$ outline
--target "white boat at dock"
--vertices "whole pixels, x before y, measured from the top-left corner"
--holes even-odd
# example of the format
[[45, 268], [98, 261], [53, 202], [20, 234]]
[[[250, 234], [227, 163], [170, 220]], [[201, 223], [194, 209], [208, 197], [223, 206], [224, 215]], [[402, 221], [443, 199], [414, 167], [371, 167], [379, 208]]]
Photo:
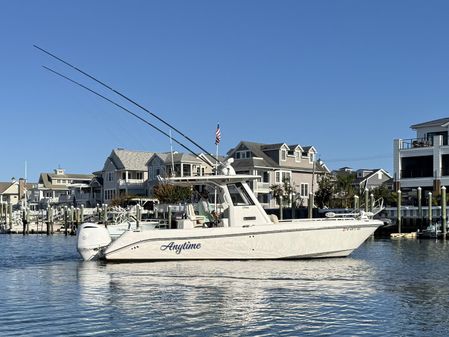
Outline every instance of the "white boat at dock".
[[165, 179], [166, 183], [184, 186], [206, 186], [212, 191], [216, 191], [219, 203], [219, 209], [223, 210], [214, 223], [208, 223], [191, 212], [192, 207], [186, 206], [186, 217], [176, 220], [176, 229], [151, 229], [140, 227], [124, 231], [117, 239], [113, 240], [106, 228], [95, 226], [81, 226], [78, 232], [78, 250], [85, 260], [97, 258], [113, 261], [195, 260], [214, 259], [224, 260], [249, 259], [285, 259], [343, 257], [347, 256], [361, 245], [383, 222], [372, 219], [372, 214], [362, 212], [348, 216], [336, 216], [317, 219], [299, 219], [278, 221], [276, 217], [267, 214], [247, 184], [248, 180], [254, 179], [253, 175], [236, 175], [229, 159], [220, 169], [220, 175], [171, 178]]

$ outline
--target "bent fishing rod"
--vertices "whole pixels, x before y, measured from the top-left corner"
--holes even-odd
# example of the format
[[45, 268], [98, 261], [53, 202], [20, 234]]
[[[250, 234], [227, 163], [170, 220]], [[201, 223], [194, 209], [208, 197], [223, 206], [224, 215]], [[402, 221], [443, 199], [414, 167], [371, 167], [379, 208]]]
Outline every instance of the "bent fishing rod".
[[36, 45], [32, 45], [37, 49], [61, 62], [66, 65], [86, 76], [105, 87], [126, 100], [136, 106], [143, 110], [167, 126], [175, 131], [194, 145], [219, 164], [223, 164], [218, 158], [211, 154], [200, 145], [193, 140], [182, 132], [146, 108], [130, 98], [126, 96], [120, 92], [114, 89], [109, 85], [103, 82], [91, 75], [48, 51]]
[[211, 163], [204, 158], [199, 155], [176, 139], [172, 137], [166, 132], [161, 129], [140, 116], [119, 104], [112, 100], [99, 93], [88, 87], [58, 72], [46, 66], [41, 66], [45, 69], [84, 89], [96, 95], [114, 105], [125, 111], [136, 118], [153, 128], [174, 141], [195, 156], [199, 158], [204, 162], [210, 166], [214, 167]]

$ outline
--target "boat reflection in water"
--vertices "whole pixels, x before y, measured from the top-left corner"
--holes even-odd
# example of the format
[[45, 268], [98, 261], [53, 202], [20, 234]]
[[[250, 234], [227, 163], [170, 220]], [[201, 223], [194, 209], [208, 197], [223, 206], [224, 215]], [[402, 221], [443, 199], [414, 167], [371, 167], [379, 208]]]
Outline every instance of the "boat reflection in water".
[[228, 332], [234, 332], [239, 335], [246, 330], [263, 333], [277, 325], [275, 332], [291, 329], [298, 325], [307, 325], [307, 329], [320, 330], [323, 323], [330, 319], [337, 320], [333, 324], [343, 324], [345, 313], [341, 322], [337, 317], [342, 314], [342, 307], [353, 315], [359, 309], [351, 308], [351, 303], [364, 303], [374, 296], [368, 280], [375, 277], [374, 272], [366, 261], [349, 258], [348, 259], [305, 261], [195, 261], [121, 264], [107, 264], [99, 262], [81, 262], [78, 267], [78, 276], [81, 289], [81, 300], [93, 310], [106, 305], [122, 317], [132, 317], [135, 322], [144, 321], [151, 325], [154, 333], [165, 331], [175, 332], [188, 326], [197, 332], [218, 334]]

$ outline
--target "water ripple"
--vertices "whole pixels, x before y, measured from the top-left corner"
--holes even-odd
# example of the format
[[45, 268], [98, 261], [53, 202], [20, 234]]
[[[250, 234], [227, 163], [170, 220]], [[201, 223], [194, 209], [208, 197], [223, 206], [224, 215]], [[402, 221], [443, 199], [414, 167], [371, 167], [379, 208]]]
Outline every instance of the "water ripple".
[[446, 314], [449, 296], [449, 287], [446, 279], [449, 272], [449, 247], [445, 243], [412, 241], [368, 241], [349, 258], [305, 261], [222, 261], [108, 264], [94, 262], [84, 263], [76, 255], [74, 238], [37, 236], [0, 236], [0, 248], [4, 255], [0, 262], [0, 336], [124, 336], [299, 336], [445, 336], [449, 335], [449, 319]]

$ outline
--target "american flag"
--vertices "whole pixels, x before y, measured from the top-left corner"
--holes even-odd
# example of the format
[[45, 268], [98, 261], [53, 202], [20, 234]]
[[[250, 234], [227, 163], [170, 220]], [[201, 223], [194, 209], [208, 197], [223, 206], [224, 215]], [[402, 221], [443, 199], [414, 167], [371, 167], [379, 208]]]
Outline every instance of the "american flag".
[[215, 135], [215, 143], [217, 146], [220, 142], [221, 138], [221, 134], [219, 124], [217, 124], [217, 127]]

